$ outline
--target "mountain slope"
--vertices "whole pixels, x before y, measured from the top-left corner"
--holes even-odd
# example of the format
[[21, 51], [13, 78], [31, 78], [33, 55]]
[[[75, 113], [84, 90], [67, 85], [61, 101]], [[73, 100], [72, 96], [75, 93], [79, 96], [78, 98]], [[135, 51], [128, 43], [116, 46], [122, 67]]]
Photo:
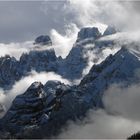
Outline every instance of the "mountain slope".
[[[44, 86], [40, 83], [33, 83], [24, 94], [22, 94], [16, 97], [11, 107], [1, 121], [4, 123], [2, 126], [13, 135], [13, 133], [15, 137], [23, 137], [28, 136], [26, 137], [36, 138], [36, 131], [32, 128], [36, 128], [38, 132], [40, 137], [45, 135], [47, 138], [53, 135], [57, 135], [60, 131], [62, 126], [64, 126], [68, 120], [74, 120], [81, 119], [85, 116], [87, 111], [91, 108], [95, 109], [104, 107], [102, 100], [103, 93], [111, 84], [123, 82], [125, 87], [127, 86], [140, 81], [139, 77], [134, 73], [140, 69], [140, 54], [136, 50], [128, 49], [124, 47], [118, 51], [115, 55], [111, 55], [104, 60], [101, 64], [95, 65], [91, 68], [90, 72], [86, 75], [78, 86], [71, 87], [63, 84], [57, 81], [51, 81], [47, 82]], [[28, 127], [30, 131], [33, 130], [33, 134], [26, 133]]]
[[106, 88], [115, 83], [120, 83], [124, 82], [125, 85], [127, 85], [135, 83], [139, 81], [139, 77], [136, 74], [140, 67], [140, 53], [137, 53], [130, 49], [124, 47], [113, 56], [111, 55], [108, 57], [107, 57], [105, 61], [98, 65], [94, 65], [91, 69], [89, 73], [83, 78], [79, 86], [80, 90], [87, 94], [85, 96], [86, 99], [88, 95], [89, 97], [89, 101], [92, 100], [99, 106], [102, 105], [101, 99], [102, 95]]
[[0, 87], [5, 88], [3, 89], [8, 89], [12, 87], [16, 80], [17, 81], [21, 79], [21, 77], [27, 76], [26, 75], [33, 70], [38, 71], [36, 72], [47, 71], [56, 71], [56, 65], [57, 57], [56, 57], [54, 49], [36, 50], [37, 49], [30, 51], [29, 54], [22, 54], [19, 61], [14, 58], [15, 57], [11, 57], [8, 55], [4, 56], [6, 57], [1, 57], [0, 60]]
[[[59, 62], [60, 67], [59, 68], [58, 73], [63, 76], [63, 77], [71, 80], [75, 80], [83, 78], [88, 72], [93, 64], [97, 64], [104, 60], [108, 55], [107, 53], [107, 56], [104, 52], [108, 49], [110, 49], [110, 53], [108, 54], [116, 52], [119, 48], [117, 49], [113, 40], [107, 41], [109, 40], [100, 40], [102, 37], [101, 33], [99, 32], [98, 28], [94, 27], [90, 28], [88, 27], [86, 28], [82, 28], [78, 33], [77, 40], [67, 57], [63, 60]], [[110, 29], [111, 28], [107, 29], [108, 35], [111, 34], [115, 33], [116, 32], [111, 32]]]

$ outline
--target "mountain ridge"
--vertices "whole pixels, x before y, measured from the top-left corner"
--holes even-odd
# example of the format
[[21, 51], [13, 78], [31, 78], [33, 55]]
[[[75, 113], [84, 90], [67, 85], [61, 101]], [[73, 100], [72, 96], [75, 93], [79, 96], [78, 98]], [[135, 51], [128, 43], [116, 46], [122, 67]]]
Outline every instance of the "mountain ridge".
[[[93, 66], [87, 75], [86, 75], [78, 86], [73, 86], [71, 87], [63, 84], [57, 81], [48, 81], [44, 86], [38, 82], [32, 84], [27, 90], [24, 94], [17, 96], [13, 102], [13, 104], [7, 113], [3, 118], [3, 122], [7, 123], [7, 128], [9, 128], [9, 123], [13, 124], [12, 125], [12, 129], [16, 129], [14, 137], [27, 137], [31, 134], [24, 134], [17, 130], [27, 131], [26, 128], [29, 124], [30, 128], [34, 131], [32, 138], [36, 138], [35, 133], [38, 128], [41, 136], [45, 134], [47, 138], [48, 137], [59, 134], [61, 127], [65, 125], [68, 120], [74, 120], [81, 119], [85, 116], [87, 111], [92, 108], [93, 109], [104, 108], [102, 100], [103, 93], [108, 87], [114, 83], [118, 83], [123, 81], [126, 84], [123, 86], [127, 86], [139, 81], [140, 81], [139, 77], [135, 77], [135, 71], [140, 68], [140, 61], [138, 55], [133, 53], [135, 52], [130, 49], [124, 47], [118, 51], [115, 55], [111, 55], [106, 58], [101, 64], [95, 65]], [[45, 105], [50, 99], [52, 103], [48, 103], [53, 107], [51, 108], [44, 105], [44, 110], [48, 111], [49, 108], [49, 114], [45, 115], [48, 119], [47, 122], [43, 121], [43, 125], [39, 121], [42, 117], [35, 117], [35, 125], [28, 123], [28, 125], [24, 125], [19, 129], [19, 125], [18, 120], [25, 115], [12, 115], [11, 119], [16, 117], [15, 122], [9, 119], [10, 113], [14, 108], [16, 112], [19, 109], [15, 109], [15, 103], [17, 102], [16, 108], [20, 107], [19, 108], [21, 113], [26, 111], [22, 111], [22, 105], [27, 106], [27, 110], [31, 108], [37, 110], [37, 108], [31, 104], [29, 108], [28, 103], [22, 104], [22, 101], [19, 102], [19, 97], [31, 95], [33, 94], [33, 102], [34, 100], [34, 96], [37, 95], [39, 99], [45, 100]], [[44, 95], [48, 95], [51, 94], [51, 98], [45, 97]], [[21, 122], [24, 124], [26, 121], [25, 117]], [[32, 120], [32, 116], [30, 116], [28, 120]], [[37, 100], [34, 101], [37, 101], [35, 105], [39, 106]], [[43, 95], [41, 96], [37, 93], [45, 94]], [[32, 92], [30, 91], [37, 90], [37, 91]], [[131, 69], [127, 69], [131, 66]], [[46, 135], [45, 132], [49, 132]], [[32, 125], [34, 129], [31, 128]], [[52, 100], [55, 99], [55, 102]], [[37, 113], [39, 112], [41, 111], [37, 111]], [[44, 121], [45, 118], [43, 116]], [[57, 105], [56, 100], [58, 103]]]

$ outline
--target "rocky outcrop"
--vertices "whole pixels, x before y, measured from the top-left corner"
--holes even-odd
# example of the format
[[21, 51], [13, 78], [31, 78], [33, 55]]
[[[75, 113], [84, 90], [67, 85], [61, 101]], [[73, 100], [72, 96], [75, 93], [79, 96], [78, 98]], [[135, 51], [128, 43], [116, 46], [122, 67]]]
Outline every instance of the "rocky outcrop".
[[6, 57], [1, 57], [0, 60], [0, 87], [5, 88], [10, 88], [8, 87], [12, 84], [14, 84], [15, 80], [18, 80], [20, 76], [17, 70], [18, 66], [18, 62], [14, 57], [10, 57], [9, 55], [4, 56]]
[[77, 41], [76, 42], [82, 41], [86, 39], [93, 39], [93, 40], [97, 39], [101, 37], [101, 33], [99, 32], [98, 28], [94, 27], [90, 27], [92, 28], [88, 27], [86, 28], [82, 28], [78, 33]]
[[135, 73], [140, 67], [140, 63], [139, 59], [140, 54], [137, 52], [130, 49], [127, 49], [123, 47], [123, 48], [114, 55], [115, 56], [111, 55], [108, 57], [107, 57], [105, 61], [98, 65], [94, 65], [91, 69], [89, 73], [83, 78], [79, 86], [80, 90], [86, 93], [85, 98], [89, 97], [88, 98], [89, 102], [93, 102], [96, 103], [96, 106], [103, 106], [102, 101], [102, 97], [105, 90], [111, 85], [117, 83], [117, 84], [122, 83], [124, 83], [124, 86], [127, 86], [136, 83], [140, 81], [139, 77], [135, 75]]
[[8, 89], [12, 87], [12, 86], [15, 82], [16, 81], [20, 80], [21, 77], [26, 75], [33, 70], [38, 71], [36, 72], [49, 71], [53, 71], [55, 72], [57, 68], [57, 63], [56, 65], [57, 58], [55, 54], [55, 53], [54, 49], [49, 49], [45, 50], [34, 50], [29, 52], [29, 54], [22, 54], [19, 61], [14, 58], [15, 57], [11, 57], [8, 55], [4, 56], [6, 57], [1, 57], [0, 60], [0, 87], [5, 88], [3, 89]]
[[57, 57], [56, 57], [54, 49], [50, 49], [48, 50], [44, 50], [34, 51], [30, 51], [29, 54], [24, 54], [20, 57], [19, 64], [19, 70], [23, 72], [22, 76], [23, 75], [27, 74], [25, 73], [32, 71], [30, 70], [34, 70], [38, 72], [45, 71], [55, 71], [56, 67], [55, 69], [55, 63], [57, 59]]
[[47, 124], [50, 119], [50, 114], [54, 111], [58, 111], [61, 105], [61, 97], [64, 96], [65, 93], [68, 89], [69, 91], [69, 86], [67, 86], [57, 81], [50, 81], [45, 84], [47, 85], [43, 85], [39, 82], [36, 82], [31, 85], [24, 94], [18, 95], [14, 100], [11, 107], [6, 114], [2, 120], [2, 123], [7, 131], [11, 133], [16, 137], [23, 135], [25, 131], [27, 136], [28, 135], [26, 131], [28, 129], [26, 128], [31, 128], [32, 130]]
[[[71, 80], [80, 79], [88, 73], [88, 70], [90, 70], [91, 65], [92, 67], [91, 63], [94, 64], [99, 63], [103, 57], [103, 53], [107, 47], [108, 47], [113, 50], [114, 49], [113, 45], [114, 47], [115, 42], [111, 40], [112, 41], [106, 40], [100, 40], [101, 36], [102, 37], [100, 32], [99, 32], [98, 28], [94, 27], [92, 28], [83, 28], [79, 31], [78, 36], [78, 38], [76, 42], [68, 55], [64, 60], [59, 63], [60, 65], [59, 70], [59, 74], [66, 78]], [[85, 69], [86, 71], [86, 72], [84, 71]]]
[[52, 43], [51, 38], [47, 35], [42, 35], [40, 36], [35, 39], [35, 40], [34, 44], [37, 45], [48, 45], [48, 46], [52, 45]]

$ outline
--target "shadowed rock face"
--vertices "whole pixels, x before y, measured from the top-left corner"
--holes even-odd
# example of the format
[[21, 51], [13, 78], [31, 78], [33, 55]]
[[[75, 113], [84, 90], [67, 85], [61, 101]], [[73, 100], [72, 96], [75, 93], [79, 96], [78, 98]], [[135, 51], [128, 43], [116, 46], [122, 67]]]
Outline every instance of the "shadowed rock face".
[[22, 135], [24, 131], [26, 131], [27, 128], [29, 128], [33, 129], [43, 125], [48, 124], [48, 122], [50, 119], [50, 114], [54, 111], [55, 111], [59, 110], [61, 102], [60, 104], [60, 102], [62, 97], [69, 88], [70, 87], [63, 84], [58, 81], [50, 81], [45, 84], [47, 85], [43, 85], [39, 82], [35, 82], [29, 87], [25, 93], [17, 96], [14, 100], [11, 107], [6, 114], [2, 120], [3, 125], [8, 132], [9, 130], [11, 134], [12, 132], [16, 137], [18, 133], [18, 135]]
[[20, 57], [19, 66], [20, 71], [23, 71], [23, 74], [27, 74], [25, 73], [32, 71], [30, 70], [34, 70], [38, 72], [45, 71], [55, 71], [55, 63], [57, 59], [57, 57], [56, 57], [54, 49], [49, 49], [51, 50], [35, 51], [30, 51], [29, 54], [24, 54]]
[[94, 28], [87, 27], [89, 28], [82, 28], [78, 33], [78, 38], [76, 42], [78, 42], [86, 39], [90, 39], [90, 38], [94, 39], [94, 40], [99, 38], [100, 36], [101, 38], [101, 34], [98, 29], [99, 28], [93, 27]]
[[11, 107], [7, 113], [6, 112], [5, 119], [4, 119], [7, 124], [13, 125], [13, 129], [14, 127], [14, 126], [18, 125], [19, 128], [25, 125], [29, 124], [31, 125], [37, 123], [39, 117], [41, 117], [43, 109], [45, 105], [45, 92], [43, 90], [43, 85], [41, 83], [37, 82], [35, 82], [29, 87], [25, 93], [17, 96], [13, 102]]
[[117, 29], [116, 31], [115, 27], [111, 26], [108, 26], [103, 35], [103, 36], [110, 35], [117, 33]]
[[[101, 64], [93, 66], [90, 71], [83, 79], [79, 85], [71, 87], [63, 84], [58, 81], [49, 81], [44, 85], [38, 82], [33, 83], [27, 90], [24, 94], [18, 95], [13, 102], [12, 106], [0, 122], [1, 123], [3, 122], [2, 126], [9, 132], [16, 137], [23, 138], [28, 137], [35, 138], [45, 136], [48, 138], [53, 135], [57, 135], [69, 119], [75, 121], [78, 117], [78, 119], [82, 119], [90, 108], [100, 108], [104, 107], [102, 100], [103, 92], [113, 83], [118, 83], [124, 81], [125, 85], [123, 86], [127, 86], [136, 82], [140, 81], [134, 74], [136, 70], [140, 68], [140, 63], [139, 59], [140, 55], [139, 53], [135, 51], [123, 48], [114, 55], [111, 55], [104, 61]], [[28, 132], [33, 131], [32, 135]], [[38, 132], [38, 136], [36, 136], [36, 132]]]
[[[105, 42], [98, 41], [98, 38], [102, 36], [101, 35], [97, 28], [93, 27], [94, 28], [82, 28], [78, 34], [78, 38], [72, 49], [66, 59], [60, 59], [56, 57], [54, 49], [51, 49], [41, 50], [40, 45], [38, 49], [39, 50], [33, 50], [28, 53], [30, 54], [22, 54], [19, 61], [18, 61], [13, 57], [8, 56], [2, 57], [0, 59], [0, 87], [7, 89], [11, 88], [12, 86], [15, 82], [16, 81], [20, 80], [21, 77], [26, 75], [33, 70], [37, 71], [38, 72], [46, 71], [46, 72], [50, 71], [55, 72], [63, 77], [71, 80], [80, 79], [83, 75], [83, 70], [88, 66], [89, 56], [84, 55], [90, 53], [91, 55], [96, 53], [97, 52], [96, 56], [97, 56], [93, 61], [93, 63], [98, 61], [102, 51], [102, 49], [98, 49], [98, 48], [102, 48], [102, 46], [107, 46], [112, 45], [112, 42], [103, 41]], [[41, 36], [37, 38], [35, 42], [39, 43], [48, 42], [46, 41], [51, 42], [50, 37]], [[89, 45], [92, 44], [91, 47], [85, 48], [85, 45]], [[94, 46], [94, 43], [96, 47], [92, 47]]]
[[18, 62], [14, 57], [10, 57], [9, 55], [4, 56], [6, 57], [1, 57], [0, 60], [0, 87], [4, 88], [8, 88], [10, 84], [14, 84], [14, 81], [19, 79], [20, 76], [18, 72], [17, 71], [18, 66]]
[[52, 71], [56, 71], [56, 63], [57, 57], [56, 57], [54, 49], [48, 49], [50, 50], [35, 51], [37, 50], [30, 51], [29, 54], [22, 54], [19, 61], [14, 58], [15, 57], [11, 57], [8, 55], [4, 56], [6, 57], [1, 57], [0, 60], [0, 87], [5, 88], [3, 89], [8, 89], [12, 87], [12, 86], [15, 82], [16, 81], [21, 80], [19, 79], [23, 76], [27, 76], [27, 73], [32, 71], [33, 70], [37, 71], [38, 72], [47, 71], [45, 72]]
[[[114, 55], [111, 55], [108, 57], [101, 63], [97, 65], [93, 65], [91, 69], [87, 75], [83, 78], [78, 86], [72, 86], [66, 85], [58, 81], [49, 81], [44, 85], [39, 82], [35, 82], [28, 88], [26, 92], [22, 94], [17, 96], [14, 100], [10, 108], [7, 112], [5, 116], [0, 120], [0, 138], [10, 138], [11, 136], [15, 138], [44, 138], [48, 138], [55, 135], [59, 134], [61, 130], [62, 126], [64, 126], [68, 120], [72, 120], [83, 119], [90, 108], [95, 109], [104, 107], [102, 100], [102, 97], [105, 90], [107, 88], [113, 83], [118, 83], [123, 81], [125, 84], [125, 86], [138, 82], [140, 79], [134, 76], [135, 71], [140, 68], [140, 56], [139, 52], [124, 48], [123, 48]], [[97, 49], [97, 54], [96, 60], [101, 55], [99, 55], [103, 48], [102, 46], [108, 46], [109, 42], [101, 42], [97, 39], [101, 36], [97, 28], [83, 28], [78, 34], [78, 39], [74, 46], [65, 60], [57, 59], [54, 50], [32, 51], [27, 54], [22, 55], [19, 61], [14, 58], [9, 56], [1, 57], [0, 60], [0, 86], [4, 87], [5, 86], [13, 84], [17, 80], [18, 80], [32, 70], [35, 70], [39, 72], [44, 71], [54, 71], [65, 77], [69, 79], [80, 78], [82, 74], [82, 70], [87, 66], [88, 59], [83, 56], [87, 51], [93, 52]], [[87, 44], [95, 44], [95, 48], [91, 47], [85, 48], [84, 45]], [[114, 32], [110, 32], [110, 34]]]
[[90, 28], [83, 28], [79, 31], [77, 40], [67, 57], [62, 61], [60, 62], [63, 62], [58, 64], [60, 64], [59, 71], [58, 73], [64, 77], [68, 79], [73, 80], [82, 78], [82, 76], [85, 76], [83, 70], [85, 70], [89, 65], [89, 60], [91, 60], [93, 64], [98, 62], [102, 56], [103, 55], [102, 52], [108, 47], [112, 48], [113, 50], [114, 41], [110, 40], [112, 41], [104, 40], [105, 41], [100, 40], [101, 34], [98, 29], [99, 28], [94, 27], [92, 28], [88, 27]]
[[[140, 82], [140, 79], [136, 76], [135, 75], [136, 70], [140, 69], [140, 63], [139, 59], [140, 55], [138, 52], [138, 54], [134, 51], [123, 48], [117, 52], [114, 56], [112, 55], [111, 55], [105, 59], [102, 63], [98, 65], [94, 65], [91, 69], [89, 73], [82, 79], [80, 84], [79, 87], [82, 92], [86, 93], [85, 98], [88, 98], [88, 102], [92, 102], [97, 106], [104, 106], [102, 103], [102, 98], [104, 91], [112, 84], [118, 83], [116, 84], [118, 84], [123, 82], [125, 87], [126, 86], [139, 82]], [[131, 64], [131, 68], [130, 66]]]
[[52, 45], [52, 43], [51, 38], [47, 35], [42, 35], [40, 36], [35, 39], [35, 43], [33, 44], [40, 45]]

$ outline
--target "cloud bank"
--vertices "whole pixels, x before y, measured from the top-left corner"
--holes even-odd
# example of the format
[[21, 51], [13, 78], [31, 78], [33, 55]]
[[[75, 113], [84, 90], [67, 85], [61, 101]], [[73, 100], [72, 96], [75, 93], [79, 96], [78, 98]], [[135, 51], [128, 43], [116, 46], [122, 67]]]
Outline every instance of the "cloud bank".
[[70, 121], [66, 124], [68, 125], [66, 129], [63, 129], [61, 134], [60, 134], [58, 138], [75, 139], [91, 139], [89, 138], [96, 139], [125, 139], [134, 133], [140, 130], [140, 113], [139, 109], [140, 103], [140, 85], [138, 84], [132, 85], [126, 88], [125, 88], [121, 85], [116, 84], [110, 86], [107, 91], [105, 91], [104, 95], [103, 100], [105, 107], [105, 109], [91, 110], [87, 113], [87, 117], [82, 121], [77, 120], [76, 122], [72, 122]]
[[2, 56], [9, 55], [15, 57], [17, 59], [19, 59], [22, 54], [23, 53], [27, 53], [34, 48], [33, 43], [33, 41], [26, 41], [28, 42], [18, 43], [13, 43], [15, 42], [7, 44], [1, 43], [0, 44], [0, 50], [1, 48], [0, 54], [0, 58]]
[[88, 118], [87, 118], [82, 122], [68, 122], [69, 127], [65, 129], [67, 130], [62, 130], [62, 134], [57, 138], [64, 139], [125, 139], [132, 134], [140, 129], [140, 122], [138, 121], [133, 121], [128, 119], [121, 116], [114, 115], [110, 115], [106, 112], [103, 110], [100, 110], [96, 111], [90, 111], [88, 114]]
[[135, 8], [135, 5], [139, 5], [139, 3], [137, 3], [130, 1], [126, 1], [128, 0], [123, 1], [115, 0], [116, 1], [111, 0], [105, 1], [89, 0], [83, 1], [85, 0], [67, 0], [69, 1], [69, 5], [66, 7], [67, 11], [67, 13], [72, 13], [76, 19], [74, 20], [82, 26], [92, 26], [95, 24], [99, 25], [100, 29], [102, 27], [101, 24], [114, 25], [120, 29], [133, 29], [133, 30], [139, 27], [140, 19], [140, 14], [139, 10]]

